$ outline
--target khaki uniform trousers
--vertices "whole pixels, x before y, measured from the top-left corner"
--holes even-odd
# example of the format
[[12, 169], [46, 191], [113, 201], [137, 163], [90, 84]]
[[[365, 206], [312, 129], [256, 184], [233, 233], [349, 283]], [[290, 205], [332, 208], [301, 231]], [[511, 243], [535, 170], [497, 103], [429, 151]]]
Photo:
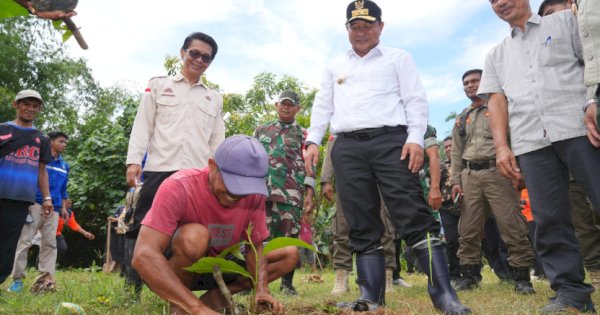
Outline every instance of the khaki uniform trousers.
[[[334, 269], [340, 269], [352, 271], [353, 267], [352, 260], [352, 253], [349, 244], [349, 228], [344, 216], [340, 201], [336, 193], [336, 212], [333, 223], [334, 224], [333, 251], [332, 257]], [[396, 269], [395, 256], [396, 255], [394, 242], [395, 238], [395, 230], [391, 221], [386, 207], [382, 206], [381, 213], [381, 218], [385, 227], [385, 231], [381, 239], [381, 244], [384, 250], [386, 269]], [[380, 202], [383, 205], [383, 201]]]
[[56, 269], [57, 250], [56, 241], [56, 234], [58, 223], [58, 212], [52, 211], [51, 215], [45, 218], [43, 215], [42, 205], [35, 203], [29, 207], [30, 214], [33, 218], [33, 222], [24, 225], [18, 243], [12, 273], [13, 279], [21, 279], [26, 275], [25, 272], [27, 265], [27, 258], [29, 249], [32, 245], [32, 240], [39, 230], [42, 237], [40, 245], [38, 271], [41, 272], [47, 272], [54, 276]]
[[600, 219], [597, 212], [593, 208], [587, 198], [584, 188], [572, 181], [569, 182], [569, 195], [571, 206], [571, 217], [577, 239], [580, 245], [580, 250], [583, 260], [585, 268], [589, 271], [600, 272]]
[[487, 205], [497, 220], [497, 224], [501, 237], [508, 249], [508, 261], [510, 266], [515, 268], [532, 266], [534, 257], [531, 244], [528, 238], [528, 229], [525, 217], [521, 214], [519, 202], [520, 197], [517, 191], [512, 187], [512, 182], [498, 173], [495, 167], [481, 170], [464, 169], [461, 174], [462, 189], [464, 194], [463, 199], [463, 207], [459, 223], [459, 247], [458, 254], [460, 261], [460, 265], [473, 265], [481, 263], [481, 241], [485, 221], [489, 214], [485, 209]]

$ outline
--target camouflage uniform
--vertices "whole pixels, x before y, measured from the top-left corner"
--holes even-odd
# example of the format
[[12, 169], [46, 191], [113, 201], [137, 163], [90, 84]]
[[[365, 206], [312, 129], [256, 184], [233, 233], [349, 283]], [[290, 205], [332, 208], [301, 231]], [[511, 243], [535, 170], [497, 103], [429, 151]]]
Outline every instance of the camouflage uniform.
[[[424, 197], [427, 202], [431, 185], [430, 181], [431, 181], [429, 161], [427, 156], [425, 153], [424, 160], [424, 164], [423, 168], [419, 172], [419, 177], [421, 185], [423, 189]], [[432, 126], [428, 124], [424, 137], [424, 151], [431, 147], [437, 145], [437, 133], [436, 129]], [[439, 221], [439, 215], [437, 211], [431, 211], [434, 217]]]
[[314, 188], [314, 178], [306, 177], [303, 156], [303, 144], [305, 140], [305, 130], [295, 122], [289, 123], [274, 121], [258, 127], [253, 136], [260, 141], [269, 156], [269, 173], [267, 186], [270, 194], [267, 200], [267, 225], [269, 226], [271, 238], [286, 236], [295, 237], [299, 235], [301, 214], [303, 206], [305, 189], [304, 185], [309, 185]]

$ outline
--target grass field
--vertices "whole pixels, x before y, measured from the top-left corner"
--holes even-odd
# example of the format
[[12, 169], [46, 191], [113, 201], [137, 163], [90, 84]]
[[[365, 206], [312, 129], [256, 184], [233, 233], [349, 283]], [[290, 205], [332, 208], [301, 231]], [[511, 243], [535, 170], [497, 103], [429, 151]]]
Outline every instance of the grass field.
[[[141, 302], [133, 304], [129, 293], [124, 289], [123, 280], [116, 274], [104, 274], [98, 270], [94, 271], [89, 269], [60, 271], [56, 275], [58, 292], [41, 295], [32, 295], [28, 290], [36, 274], [35, 270], [29, 270], [30, 277], [25, 279], [25, 291], [17, 294], [6, 291], [11, 279], [0, 285], [0, 314], [55, 314], [58, 305], [62, 302], [76, 303], [88, 314], [130, 314], [134, 315], [153, 314], [169, 314], [167, 304], [145, 287], [143, 292]], [[473, 291], [459, 293], [460, 300], [472, 309], [474, 314], [537, 314], [537, 310], [544, 305], [553, 294], [546, 281], [533, 281], [537, 294], [530, 296], [524, 296], [514, 293], [511, 285], [499, 282], [495, 275], [486, 267], [483, 273], [483, 282], [481, 288]], [[353, 314], [339, 310], [334, 306], [336, 301], [350, 301], [359, 296], [358, 286], [351, 282], [351, 291], [345, 295], [336, 299], [329, 295], [334, 279], [333, 270], [326, 269], [321, 275], [324, 282], [307, 282], [310, 272], [300, 269], [296, 274], [294, 283], [299, 293], [297, 297], [282, 296], [279, 292], [279, 280], [271, 284], [271, 290], [276, 297], [284, 302], [288, 314]], [[439, 314], [433, 307], [426, 291], [426, 276], [417, 274], [405, 276], [406, 280], [414, 285], [410, 288], [398, 288], [386, 294], [387, 308], [379, 310], [376, 314]], [[594, 293], [593, 298], [596, 305], [600, 305], [600, 293]], [[247, 304], [248, 297], [235, 296], [240, 303]], [[60, 314], [69, 314], [64, 310]]]

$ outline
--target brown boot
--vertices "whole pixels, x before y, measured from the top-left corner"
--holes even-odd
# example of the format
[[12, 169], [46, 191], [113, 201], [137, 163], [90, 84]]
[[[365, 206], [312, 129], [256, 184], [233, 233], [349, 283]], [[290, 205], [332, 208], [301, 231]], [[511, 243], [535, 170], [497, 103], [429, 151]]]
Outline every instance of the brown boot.
[[392, 292], [394, 291], [393, 282], [393, 269], [389, 268], [386, 268], [386, 293], [388, 292]]
[[591, 279], [591, 283], [596, 290], [600, 290], [600, 271], [588, 271], [589, 274]]
[[336, 277], [334, 287], [331, 292], [332, 295], [340, 295], [345, 293], [349, 291], [349, 285], [348, 287], [349, 277], [349, 270], [339, 269], [335, 269]]

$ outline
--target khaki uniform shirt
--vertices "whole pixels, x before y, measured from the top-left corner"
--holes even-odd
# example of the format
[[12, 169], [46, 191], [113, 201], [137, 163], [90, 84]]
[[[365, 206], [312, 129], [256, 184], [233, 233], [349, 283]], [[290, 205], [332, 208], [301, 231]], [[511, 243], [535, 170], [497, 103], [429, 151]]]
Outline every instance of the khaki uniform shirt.
[[587, 97], [591, 98], [595, 96], [600, 82], [600, 1], [596, 0], [579, 0], [578, 17], [579, 28], [583, 49], [583, 53], [585, 64], [584, 81], [588, 89]]
[[160, 76], [151, 79], [140, 103], [131, 133], [126, 164], [141, 164], [144, 156], [147, 151], [147, 157], [144, 170], [160, 172], [175, 171], [187, 168], [202, 168], [208, 164], [208, 158], [214, 154], [218, 145], [223, 141], [225, 134], [225, 127], [222, 115], [223, 100], [221, 95], [216, 91], [209, 88], [200, 82], [192, 86], [180, 73], [173, 77]]
[[[495, 151], [490, 124], [489, 113], [487, 103], [475, 108], [470, 106], [465, 114], [467, 117], [461, 120], [461, 115], [458, 116], [452, 133], [451, 169], [451, 184], [461, 184], [460, 175], [463, 169], [462, 160], [473, 161], [490, 161], [495, 159]], [[463, 127], [465, 131], [465, 135], [461, 137], [460, 130]], [[465, 126], [460, 125], [464, 122]]]

